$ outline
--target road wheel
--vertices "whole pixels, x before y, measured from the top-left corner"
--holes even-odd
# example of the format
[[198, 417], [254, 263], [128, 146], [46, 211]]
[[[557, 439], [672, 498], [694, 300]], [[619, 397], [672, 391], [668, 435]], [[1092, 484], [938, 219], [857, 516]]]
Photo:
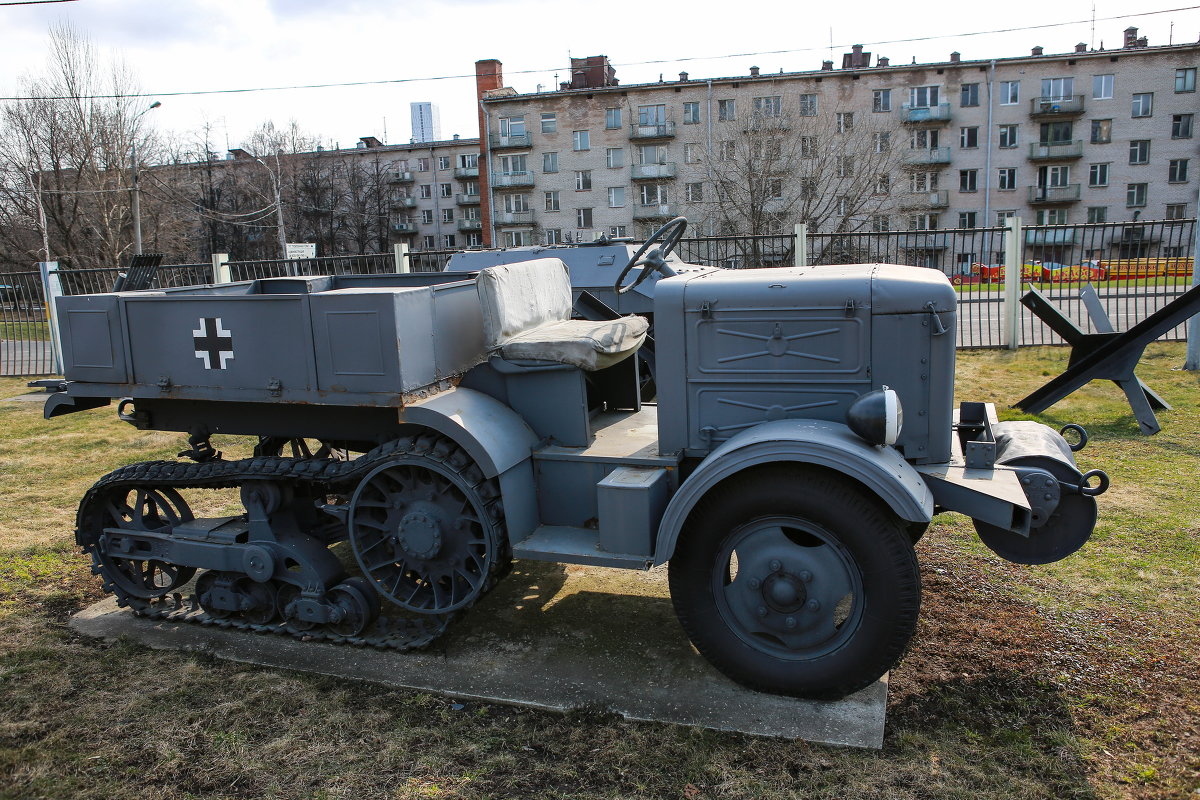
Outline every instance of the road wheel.
[[728, 479], [705, 496], [690, 515], [669, 565], [670, 595], [683, 628], [702, 655], [732, 679], [757, 690], [818, 699], [839, 698], [870, 685], [896, 664], [909, 644], [919, 612], [921, 579], [909, 532], [877, 498], [834, 472], [798, 465], [763, 467]]

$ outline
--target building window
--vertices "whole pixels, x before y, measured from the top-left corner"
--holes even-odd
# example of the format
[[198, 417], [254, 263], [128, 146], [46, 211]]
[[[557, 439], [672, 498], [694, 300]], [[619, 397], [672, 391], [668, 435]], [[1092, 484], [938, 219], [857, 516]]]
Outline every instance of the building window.
[[652, 206], [667, 203], [667, 186], [659, 184], [641, 184], [639, 192], [640, 205], [645, 206]]
[[638, 125], [644, 127], [661, 127], [666, 125], [666, 105], [664, 104], [638, 106]]
[[765, 187], [766, 190], [765, 195], [768, 199], [778, 199], [783, 197], [783, 186], [784, 182], [782, 178], [768, 178]]
[[1193, 114], [1189, 113], [1185, 114], [1176, 114], [1172, 116], [1172, 121], [1171, 138], [1178, 139], [1192, 138], [1193, 120]]
[[418, 186], [418, 192], [421, 199], [432, 199], [432, 184], [425, 184]]
[[1036, 214], [1036, 225], [1051, 225], [1066, 224], [1068, 219], [1066, 209], [1039, 209]]
[[972, 107], [979, 106], [979, 83], [964, 83], [961, 87], [961, 94], [960, 105], [963, 107]]
[[1018, 138], [1019, 126], [1015, 124], [1004, 124], [999, 126], [999, 148], [1004, 149], [1016, 148], [1018, 145]]
[[1149, 117], [1152, 115], [1153, 93], [1134, 93], [1132, 99], [1132, 107], [1131, 116], [1134, 118]]
[[524, 246], [528, 244], [527, 235], [529, 234], [525, 231], [506, 231], [504, 234], [504, 245], [509, 248], [520, 247]]
[[801, 116], [816, 116], [818, 113], [819, 99], [817, 94], [801, 94], [799, 98], [799, 112]]
[[938, 106], [939, 90], [939, 86], [922, 86], [910, 88], [910, 107], [915, 108], [928, 108]]
[[876, 176], [875, 187], [875, 194], [879, 196], [885, 196], [890, 194], [891, 187], [889, 174], [880, 174]]
[[732, 141], [723, 141], [719, 143], [719, 160], [723, 162], [727, 162], [735, 160], [736, 154], [736, 143]]
[[523, 194], [506, 194], [504, 200], [504, 211], [507, 213], [515, 213], [524, 212], [530, 210], [528, 200], [528, 195]]
[[975, 228], [977, 225], [977, 212], [973, 211], [958, 212], [958, 228]]
[[1073, 77], [1063, 77], [1061, 78], [1044, 78], [1041, 82], [1041, 94], [1042, 100], [1058, 101], [1071, 99], [1073, 92]]
[[1129, 163], [1133, 165], [1149, 164], [1150, 145], [1150, 140], [1134, 140], [1130, 142], [1129, 155]]
[[438, 170], [449, 170], [451, 167], [451, 160], [450, 156], [439, 156], [437, 159], [438, 166]]
[[559, 191], [555, 190], [556, 191], [545, 191], [544, 194], [546, 211], [560, 211], [560, 202]]
[[451, 249], [456, 247], [456, 236], [453, 234], [444, 234], [442, 238], [443, 247], [447, 249]]
[[423, 238], [423, 245], [425, 249], [430, 250], [435, 249], [436, 245], [436, 238], [432, 235], [424, 235]]
[[891, 112], [891, 89], [879, 89], [873, 91], [873, 104], [872, 108], [873, 112]]
[[701, 160], [701, 153], [700, 146], [695, 143], [686, 143], [684, 146], [684, 159], [685, 163], [699, 163]]
[[766, 97], [759, 97], [753, 98], [753, 103], [754, 113], [756, 116], [777, 118], [782, 116], [782, 98], [779, 96], [770, 96]]
[[545, 229], [544, 233], [546, 245], [552, 245], [561, 244], [563, 241], [562, 230], [558, 228], [554, 228], [552, 229]]
[[1009, 220], [1016, 216], [1016, 210], [1001, 210], [996, 212], [997, 216], [997, 226], [1005, 226]]
[[541, 115], [541, 133], [555, 133], [557, 130], [556, 114], [552, 112], [543, 112]]
[[1064, 144], [1072, 142], [1073, 132], [1073, 124], [1070, 122], [1053, 122], [1051, 123], [1042, 123], [1039, 128], [1039, 143], [1044, 146], [1058, 144]]
[[608, 190], [608, 199], [609, 207], [618, 208], [625, 206], [625, 187], [610, 187]]
[[[885, 153], [890, 151], [890, 132], [885, 131], [883, 132], [877, 132], [873, 134], [874, 144], [874, 152], [879, 153]], [[810, 144], [810, 154], [813, 149]], [[812, 157], [810, 155], [804, 157]]]
[[637, 148], [638, 164], [643, 165], [663, 164], [667, 163], [668, 151], [666, 146], [658, 145], [642, 145]]
[[464, 181], [462, 184], [464, 194], [471, 197], [475, 197], [479, 196], [479, 181]]
[[1089, 187], [1107, 187], [1109, 184], [1109, 163], [1096, 163], [1089, 166]]
[[1000, 83], [999, 100], [1000, 105], [1014, 105], [1019, 103], [1019, 81], [1004, 81]]
[[522, 137], [526, 135], [525, 119], [523, 115], [515, 117], [501, 117], [499, 120], [500, 136], [504, 137]]
[[429, 159], [423, 157], [417, 159], [417, 171], [422, 172], [429, 171]]
[[1179, 93], [1186, 92], [1194, 92], [1196, 89], [1196, 80], [1197, 68], [1178, 68], [1175, 73], [1175, 92]]
[[938, 229], [938, 214], [918, 214], [916, 215], [911, 215], [909, 219], [909, 227], [913, 230], [934, 230]]
[[685, 186], [685, 201], [692, 203], [698, 203], [703, 202], [703, 183], [687, 183]]
[[616, 225], [610, 227], [609, 231], [610, 237], [614, 239], [626, 237], [626, 225]]
[[590, 132], [586, 130], [573, 131], [573, 149], [576, 151], [585, 151], [590, 150]]
[[696, 124], [700, 122], [700, 106], [699, 102], [685, 102], [683, 105], [683, 120], [684, 124]]
[[1114, 86], [1114, 74], [1093, 76], [1093, 83], [1092, 98], [1098, 100], [1112, 99]]
[[915, 172], [910, 175], [910, 190], [914, 193], [922, 193], [928, 191], [936, 191], [938, 188], [938, 173], [934, 172]]
[[543, 173], [555, 173], [559, 171], [558, 160], [558, 152], [545, 152], [543, 155]]
[[1173, 159], [1169, 161], [1168, 181], [1172, 183], [1181, 183], [1188, 181], [1188, 171], [1189, 159]]
[[619, 129], [621, 125], [622, 108], [618, 107], [607, 108], [605, 114], [605, 129]]
[[960, 128], [960, 148], [969, 149], [978, 147], [978, 126], [969, 126]]
[[441, 219], [443, 223], [450, 223], [454, 221], [454, 209], [450, 208], [442, 209]]
[[1133, 183], [1127, 185], [1127, 207], [1145, 207], [1147, 198], [1147, 183]]
[[960, 192], [974, 192], [978, 191], [978, 169], [966, 169], [959, 171], [960, 180], [959, 189]]
[[518, 174], [523, 174], [527, 172], [527, 158], [526, 154], [519, 154], [515, 155], [500, 155], [498, 159], [501, 174], [509, 175]]
[[466, 241], [466, 245], [473, 248], [482, 247], [483, 243], [482, 233], [471, 233], [467, 235]]
[[624, 152], [623, 148], [606, 148], [606, 163], [608, 168], [619, 168], [624, 166]]
[[916, 150], [935, 149], [939, 146], [940, 136], [940, 132], [932, 129], [917, 129], [911, 132], [910, 141], [910, 148]]
[[853, 129], [854, 116], [853, 112], [838, 112], [836, 115], [836, 129], [839, 134], [850, 133]]
[[441, 197], [448, 198], [453, 196], [453, 183], [439, 183], [439, 193]]
[[837, 178], [846, 178], [853, 174], [853, 156], [837, 156], [835, 160], [835, 170]]
[[433, 224], [434, 220], [434, 215], [432, 209], [421, 209], [421, 222], [424, 224]]
[[1016, 168], [1000, 168], [998, 172], [998, 190], [1012, 190], [1016, 189]]
[[590, 170], [575, 171], [575, 186], [577, 191], [584, 191], [591, 190], [592, 186], [592, 175]]
[[577, 228], [582, 229], [590, 229], [592, 226], [592, 208], [577, 208]]
[[871, 230], [876, 233], [888, 232], [890, 228], [890, 221], [888, 215], [873, 215], [871, 218]]
[[458, 155], [458, 167], [466, 169], [477, 168], [478, 164], [478, 154], [474, 153], [468, 153]]
[[1166, 207], [1165, 219], [1171, 220], [1180, 219], [1184, 219], [1186, 215], [1187, 204], [1168, 204]]
[[723, 100], [718, 100], [718, 121], [732, 121], [736, 119], [736, 103], [734, 99], [725, 99]]
[[1091, 122], [1091, 135], [1090, 139], [1091, 143], [1111, 143], [1112, 119], [1093, 119]]
[[1107, 222], [1107, 207], [1087, 207], [1087, 222], [1091, 224], [1098, 224]]

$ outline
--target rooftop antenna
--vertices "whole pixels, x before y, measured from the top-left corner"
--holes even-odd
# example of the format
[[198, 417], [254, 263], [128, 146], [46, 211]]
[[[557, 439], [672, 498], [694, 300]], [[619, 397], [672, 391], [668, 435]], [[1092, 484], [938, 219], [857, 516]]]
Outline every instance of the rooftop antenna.
[[383, 118], [383, 125], [382, 140], [385, 145], [387, 144], [387, 130], [386, 115]]
[[1089, 47], [1094, 47], [1095, 11], [1095, 4], [1093, 1], [1091, 8], [1091, 25], [1089, 39]]
[[830, 58], [832, 61], [834, 55], [833, 34], [832, 25], [829, 28], [829, 50]]

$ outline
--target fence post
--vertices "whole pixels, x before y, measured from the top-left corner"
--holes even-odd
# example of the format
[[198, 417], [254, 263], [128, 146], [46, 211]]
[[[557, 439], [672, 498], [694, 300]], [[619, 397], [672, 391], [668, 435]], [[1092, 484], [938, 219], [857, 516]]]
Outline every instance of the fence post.
[[[1187, 339], [1186, 356], [1183, 369], [1193, 371], [1200, 370], [1200, 316], [1195, 316], [1189, 321]], [[1198, 197], [1196, 218], [1193, 222], [1193, 231], [1192, 254], [1193, 261], [1192, 282], [1193, 287], [1200, 285], [1200, 197]]]
[[1004, 342], [1007, 349], [1016, 350], [1019, 345], [1021, 308], [1018, 297], [1021, 280], [1023, 260], [1022, 224], [1019, 217], [1013, 216], [1006, 221], [1007, 232], [1005, 243], [1005, 254], [1004, 311]]
[[58, 265], [57, 261], [38, 262], [38, 266], [42, 283], [45, 301], [47, 305], [47, 319], [49, 323], [53, 374], [62, 374], [63, 370], [62, 356], [60, 350], [59, 331], [57, 309], [55, 299], [63, 295], [60, 278], [57, 273]]
[[794, 251], [795, 252], [794, 265], [798, 267], [808, 265], [807, 230], [807, 226], [804, 222], [794, 225], [794, 236], [795, 240]]
[[214, 283], [227, 283], [231, 282], [231, 272], [228, 266], [229, 255], [225, 253], [214, 253], [211, 257]]
[[408, 259], [409, 245], [403, 242], [394, 244], [395, 273], [410, 273], [411, 267]]

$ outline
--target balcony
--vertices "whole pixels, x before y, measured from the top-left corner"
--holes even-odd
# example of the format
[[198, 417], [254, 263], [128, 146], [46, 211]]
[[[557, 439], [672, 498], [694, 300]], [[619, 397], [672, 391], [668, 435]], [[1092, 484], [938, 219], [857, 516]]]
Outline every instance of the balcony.
[[465, 206], [480, 205], [480, 195], [476, 194], [457, 194], [455, 197], [456, 204], [460, 206]]
[[413, 173], [408, 171], [391, 171], [388, 175], [388, 180], [392, 183], [412, 183], [414, 179]]
[[922, 192], [913, 192], [902, 198], [900, 202], [901, 209], [935, 209], [944, 208], [949, 205], [949, 195], [948, 190], [934, 190]]
[[1031, 186], [1028, 190], [1028, 204], [1033, 205], [1045, 205], [1077, 202], [1080, 198], [1080, 184], [1069, 184], [1062, 186]]
[[1072, 227], [1061, 228], [1057, 227], [1047, 227], [1035, 229], [1028, 229], [1024, 231], [1026, 245], [1045, 246], [1073, 245], [1077, 243], [1076, 229]]
[[931, 106], [913, 106], [907, 103], [902, 105], [901, 121], [906, 124], [947, 123], [951, 118], [950, 104], [946, 102]]
[[508, 211], [496, 212], [493, 216], [493, 223], [497, 226], [510, 226], [531, 225], [533, 222], [533, 211], [525, 210], [527, 211]]
[[1079, 116], [1084, 112], [1084, 98], [1081, 94], [1062, 98], [1044, 97], [1036, 97], [1031, 99], [1030, 115], [1034, 118], [1061, 118]]
[[644, 140], [673, 138], [675, 135], [675, 123], [672, 121], [667, 121], [656, 123], [643, 125], [641, 124], [632, 124], [630, 130], [630, 138], [633, 140]]
[[528, 171], [519, 171], [521, 172], [494, 173], [490, 178], [492, 187], [498, 189], [531, 187], [534, 183], [534, 177], [532, 172]]
[[397, 209], [408, 208], [415, 208], [417, 204], [416, 198], [410, 197], [399, 197], [393, 199], [391, 204], [393, 208]]
[[490, 146], [492, 150], [522, 148], [527, 148], [531, 146], [531, 137], [527, 134], [520, 134], [504, 135], [492, 134], [490, 137]]
[[390, 227], [393, 232], [400, 234], [416, 234], [416, 224], [409, 222], [393, 222]]
[[479, 174], [478, 166], [472, 167], [458, 167], [453, 170], [453, 177], [460, 179], [467, 179], [478, 178]]
[[631, 176], [633, 180], [649, 180], [675, 178], [676, 174], [676, 164], [673, 162], [666, 163], [633, 165], [631, 168]]
[[462, 232], [467, 232], [482, 231], [482, 220], [476, 219], [465, 218], [457, 220], [457, 229]]
[[1030, 143], [1029, 160], [1064, 160], [1081, 158], [1083, 153], [1083, 144], [1081, 140], [1071, 142], [1043, 143]]
[[937, 147], [935, 148], [913, 149], [904, 154], [903, 161], [906, 166], [919, 167], [939, 166], [949, 164], [951, 160], [951, 149], [947, 147]]
[[678, 216], [676, 205], [671, 203], [662, 203], [651, 205], [639, 205], [634, 207], [633, 212], [633, 219], [638, 220], [646, 220], [669, 219]]

